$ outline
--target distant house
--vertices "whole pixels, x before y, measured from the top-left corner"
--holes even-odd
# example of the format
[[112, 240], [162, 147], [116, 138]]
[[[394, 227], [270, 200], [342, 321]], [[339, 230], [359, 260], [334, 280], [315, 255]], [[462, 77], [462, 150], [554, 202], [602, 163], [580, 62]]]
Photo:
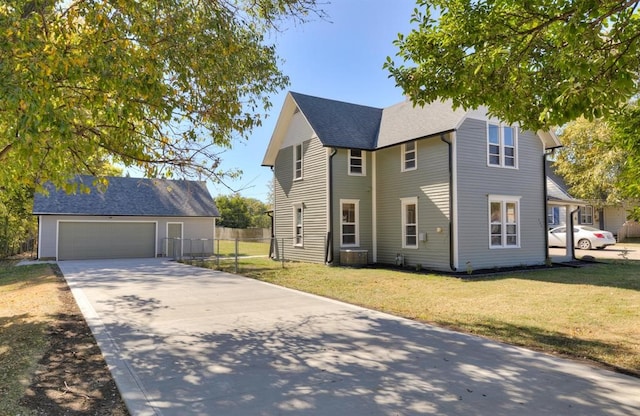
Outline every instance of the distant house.
[[415, 107], [407, 101], [385, 108], [375, 108], [290, 92], [286, 98], [262, 164], [271, 167], [275, 176], [274, 232], [278, 254], [292, 260], [333, 263], [351, 263], [355, 253], [362, 263], [402, 264], [438, 270], [474, 269], [539, 264], [544, 263], [547, 255], [546, 239], [547, 223], [544, 164], [545, 150], [561, 145], [551, 132], [530, 132], [487, 117], [486, 111], [453, 109], [450, 102], [436, 102], [423, 107]]
[[553, 161], [547, 161], [547, 172], [549, 195], [549, 202], [548, 221], [549, 227], [553, 227], [561, 225], [565, 225], [565, 217], [562, 205], [555, 202], [558, 200], [570, 201], [573, 205], [577, 205], [579, 209], [576, 213], [575, 222], [577, 224], [589, 225], [604, 230], [609, 231], [615, 235], [623, 234], [629, 237], [638, 237], [638, 227], [635, 223], [627, 221], [628, 211], [635, 207], [640, 205], [639, 203], [631, 200], [623, 201], [617, 204], [609, 204], [602, 206], [599, 201], [587, 201], [575, 199], [570, 195], [569, 188], [562, 177], [556, 173], [553, 165]]
[[49, 195], [39, 194], [35, 196], [33, 213], [39, 217], [38, 257], [42, 259], [70, 260], [81, 259], [129, 258], [186, 255], [193, 253], [212, 252], [212, 243], [215, 233], [215, 218], [220, 216], [204, 182], [122, 177], [109, 177], [107, 189], [100, 189], [93, 185], [95, 178], [90, 176], [77, 176], [76, 181], [90, 187], [90, 193], [69, 194], [48, 185]]
[[[587, 221], [593, 221], [593, 207], [589, 206], [585, 201], [574, 198], [569, 192], [566, 184], [563, 178], [556, 173], [552, 161], [546, 160], [545, 163], [547, 187], [547, 222], [548, 228], [552, 228], [565, 225], [567, 224], [568, 213], [575, 212], [574, 224], [581, 224], [580, 219]], [[593, 225], [593, 223], [585, 222], [585, 224]]]

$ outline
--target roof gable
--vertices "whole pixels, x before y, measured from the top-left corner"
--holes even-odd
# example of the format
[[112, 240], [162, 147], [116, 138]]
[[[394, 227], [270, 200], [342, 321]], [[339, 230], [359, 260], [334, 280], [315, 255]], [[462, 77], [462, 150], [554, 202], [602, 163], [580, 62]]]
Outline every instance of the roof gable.
[[410, 101], [406, 100], [383, 110], [379, 135], [376, 148], [381, 148], [412, 140], [450, 131], [458, 128], [467, 115], [467, 111], [460, 108], [454, 110], [451, 101], [435, 101], [424, 106], [415, 106]]
[[382, 113], [382, 109], [312, 96], [291, 92], [291, 95], [324, 146], [350, 148], [374, 151]]
[[[408, 100], [382, 109], [311, 96], [294, 92], [289, 92], [279, 116], [276, 126], [263, 161], [263, 166], [273, 166], [295, 112], [299, 109], [315, 134], [325, 147], [345, 148], [367, 150], [375, 150], [409, 141], [457, 130], [467, 117], [489, 120], [486, 108], [482, 107], [474, 110], [465, 110], [461, 108], [454, 108], [451, 100], [437, 101], [421, 106], [416, 106]], [[546, 148], [558, 147], [561, 143], [552, 132], [537, 131], [537, 135]]]
[[574, 198], [569, 192], [568, 187], [563, 178], [557, 174], [553, 165], [553, 161], [545, 160], [546, 170], [547, 196], [549, 201], [562, 202], [576, 204], [584, 204], [584, 201]]
[[202, 217], [218, 217], [219, 213], [205, 183], [200, 181], [176, 180], [121, 177], [107, 177], [109, 184], [106, 190], [97, 189], [93, 184], [95, 177], [83, 175], [75, 177], [74, 182], [84, 184], [90, 188], [90, 193], [67, 194], [62, 190], [56, 189], [50, 184], [46, 184], [45, 188], [49, 191], [49, 195], [35, 194], [33, 213], [41, 215], [93, 215], [116, 216], [161, 216]]

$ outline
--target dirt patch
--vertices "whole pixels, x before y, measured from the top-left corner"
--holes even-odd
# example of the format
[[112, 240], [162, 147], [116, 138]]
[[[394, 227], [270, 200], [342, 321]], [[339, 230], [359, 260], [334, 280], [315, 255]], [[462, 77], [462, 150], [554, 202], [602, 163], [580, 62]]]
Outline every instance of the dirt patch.
[[39, 362], [34, 376], [23, 397], [20, 401], [20, 405], [33, 410], [35, 415], [103, 416], [125, 416], [129, 414], [98, 346], [67, 285], [55, 264], [52, 268], [56, 273], [59, 290], [60, 309], [52, 316], [47, 333], [49, 348]]

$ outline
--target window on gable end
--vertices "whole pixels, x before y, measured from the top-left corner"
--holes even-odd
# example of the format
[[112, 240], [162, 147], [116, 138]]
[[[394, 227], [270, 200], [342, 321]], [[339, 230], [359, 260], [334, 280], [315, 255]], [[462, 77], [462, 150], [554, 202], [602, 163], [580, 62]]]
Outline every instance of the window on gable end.
[[302, 144], [294, 145], [294, 167], [293, 165], [294, 173], [294, 179], [302, 179], [303, 175], [303, 148]]
[[366, 155], [365, 151], [354, 149], [350, 149], [348, 156], [348, 174], [354, 176], [366, 176]]
[[402, 158], [402, 162], [401, 171], [408, 171], [417, 169], [417, 145], [416, 141], [406, 143], [401, 146]]
[[512, 168], [517, 168], [517, 130], [515, 127], [493, 123], [488, 123], [487, 128], [487, 162], [489, 166]]

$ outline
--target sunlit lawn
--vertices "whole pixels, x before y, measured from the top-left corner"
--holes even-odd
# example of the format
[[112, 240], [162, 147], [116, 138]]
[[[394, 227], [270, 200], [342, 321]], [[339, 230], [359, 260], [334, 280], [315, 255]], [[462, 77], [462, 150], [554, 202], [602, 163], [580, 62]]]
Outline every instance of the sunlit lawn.
[[[261, 240], [257, 241], [238, 241], [238, 256], [268, 256], [270, 244], [268, 240]], [[215, 254], [219, 254], [220, 256], [229, 257], [235, 256], [236, 248], [234, 240], [216, 240], [214, 250]]]
[[[245, 259], [240, 264], [240, 273], [260, 280], [439, 325], [534, 349], [588, 359], [640, 374], [640, 263], [623, 263], [601, 264], [579, 268], [558, 268], [524, 272], [515, 272], [488, 277], [468, 279], [431, 274], [422, 274], [392, 270], [366, 268], [358, 269], [299, 263], [286, 263], [284, 269], [281, 263], [266, 259]], [[222, 266], [232, 268], [231, 263]]]

